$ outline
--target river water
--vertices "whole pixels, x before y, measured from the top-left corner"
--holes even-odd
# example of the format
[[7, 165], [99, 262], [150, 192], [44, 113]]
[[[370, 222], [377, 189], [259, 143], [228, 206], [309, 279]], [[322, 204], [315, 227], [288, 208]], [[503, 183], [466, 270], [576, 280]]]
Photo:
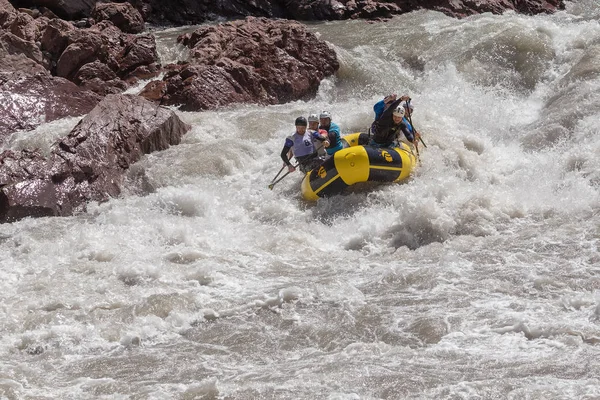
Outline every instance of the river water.
[[[309, 28], [331, 44], [342, 64], [337, 76], [322, 83], [316, 99], [272, 106], [239, 105], [217, 112], [177, 113], [193, 126], [180, 145], [147, 156], [132, 168], [124, 196], [102, 204], [91, 204], [86, 213], [66, 218], [28, 219], [0, 226], [0, 399], [600, 399], [600, 55], [600, 4], [582, 0], [553, 15], [534, 16], [483, 14], [458, 21], [435, 12], [413, 12], [384, 23], [349, 21], [310, 24]], [[414, 126], [422, 132], [421, 164], [407, 183], [368, 187], [308, 205], [299, 196], [300, 173], [291, 174], [271, 190], [266, 188], [281, 166], [280, 152], [297, 116], [329, 109], [345, 134], [366, 129], [371, 120], [373, 103], [389, 92], [410, 94], [415, 105]], [[53, 140], [71, 131], [78, 117], [48, 123], [11, 141], [7, 148], [40, 147], [47, 152]], [[163, 62], [186, 57], [173, 41], [185, 28], [156, 31]]]

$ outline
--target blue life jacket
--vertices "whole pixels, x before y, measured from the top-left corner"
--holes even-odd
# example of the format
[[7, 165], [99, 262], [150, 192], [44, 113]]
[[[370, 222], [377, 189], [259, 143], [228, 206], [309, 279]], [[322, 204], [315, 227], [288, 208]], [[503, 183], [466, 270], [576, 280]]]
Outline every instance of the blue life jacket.
[[343, 145], [341, 139], [340, 129], [338, 125], [331, 121], [329, 127], [320, 126], [319, 129], [325, 129], [328, 133], [328, 139], [331, 145], [326, 149], [327, 155], [331, 155], [343, 148]]

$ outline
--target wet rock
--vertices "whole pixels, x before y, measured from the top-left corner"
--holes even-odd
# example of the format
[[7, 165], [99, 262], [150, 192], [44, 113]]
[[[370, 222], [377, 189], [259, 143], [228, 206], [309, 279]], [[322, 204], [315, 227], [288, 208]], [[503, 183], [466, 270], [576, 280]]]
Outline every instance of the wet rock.
[[52, 56], [54, 63], [69, 44], [69, 34], [76, 29], [71, 23], [58, 19], [51, 19], [45, 29], [41, 38], [40, 49], [49, 53]]
[[89, 17], [97, 1], [95, 0], [12, 0], [11, 2], [15, 7], [38, 8], [46, 8], [53, 14], [63, 19], [70, 20], [75, 20], [87, 17]]
[[97, 3], [92, 13], [92, 17], [98, 22], [106, 20], [111, 21], [116, 26], [124, 32], [129, 33], [141, 33], [144, 29], [144, 21], [141, 14], [129, 3]]
[[[33, 128], [41, 123], [68, 116], [75, 116], [87, 113], [96, 105], [100, 98], [91, 92], [95, 92], [101, 96], [126, 90], [129, 84], [158, 75], [159, 67], [155, 41], [152, 35], [137, 35], [124, 33], [109, 21], [103, 21], [89, 28], [79, 29], [69, 22], [58, 19], [48, 19], [41, 11], [29, 13], [18, 11], [6, 0], [0, 0], [0, 80], [0, 142], [11, 132]], [[60, 77], [69, 80], [82, 87], [77, 88]], [[34, 100], [39, 95], [39, 101]]]
[[126, 95], [109, 95], [81, 120], [68, 136], [56, 142], [50, 156], [46, 159], [37, 152], [25, 150], [21, 152], [6, 151], [0, 154], [0, 222], [9, 222], [28, 216], [64, 216], [85, 208], [87, 201], [104, 201], [121, 193], [121, 186], [126, 170], [144, 155], [179, 143], [183, 135], [190, 127], [179, 119], [173, 111], [156, 105], [138, 96]]
[[446, 1], [433, 0], [423, 2], [420, 8], [429, 9], [442, 12], [449, 16], [460, 17], [487, 12], [498, 14], [510, 10], [529, 15], [544, 13], [550, 13], [560, 9], [564, 9], [565, 5], [564, 0], [494, 0], [482, 2], [475, 2], [467, 0], [461, 1]]
[[191, 48], [191, 62], [185, 65], [171, 66], [172, 70], [164, 77], [165, 86], [152, 83], [142, 92], [154, 100], [160, 92], [166, 92], [159, 101], [167, 105], [181, 104], [183, 110], [200, 110], [213, 109], [233, 103], [250, 102], [265, 104], [275, 104], [314, 97], [322, 79], [333, 74], [339, 67], [335, 52], [323, 41], [307, 30], [304, 25], [291, 21], [249, 17], [245, 20], [236, 21], [215, 26], [204, 26], [190, 34], [182, 35], [178, 41]]
[[[17, 71], [11, 72], [0, 72], [0, 145], [4, 142], [10, 133], [20, 130], [27, 130], [32, 129], [42, 123], [70, 116], [77, 116], [86, 114], [101, 100], [100, 96], [90, 91], [83, 90], [73, 83], [63, 78], [51, 76], [47, 71], [41, 69], [37, 74], [25, 74]], [[20, 62], [26, 62], [22, 58]]]
[[0, 0], [0, 28], [6, 29], [12, 22], [16, 17], [17, 12], [15, 8], [6, 0]]
[[146, 79], [159, 74], [158, 57], [154, 36], [148, 34], [140, 35], [126, 34], [108, 21], [103, 21], [87, 29], [78, 29], [68, 22], [56, 20], [49, 23], [41, 39], [41, 48], [49, 54], [53, 65], [52, 72], [100, 94], [115, 93], [122, 91], [128, 87], [127, 82], [133, 82], [137, 79]]
[[[369, 0], [327, 0], [323, 1], [305, 0], [283, 2], [274, 0], [257, 0], [249, 2], [226, 0], [216, 2], [208, 0], [174, 0], [170, 1], [152, 0], [131, 0], [130, 2], [140, 13], [144, 20], [154, 24], [171, 24], [180, 25], [200, 23], [220, 17], [239, 19], [249, 16], [303, 20], [335, 20], [361, 18], [374, 19], [389, 18], [394, 15], [421, 9], [426, 9], [440, 11], [452, 16], [459, 17], [485, 12], [501, 13], [507, 10], [513, 10], [526, 14], [548, 13], [564, 8], [564, 0], [499, 0], [483, 1], [461, 0], [424, 0], [420, 1], [398, 0], [377, 1]], [[18, 7], [46, 7], [61, 18], [69, 20], [76, 20], [91, 16], [97, 4], [104, 3], [94, 0], [12, 0], [13, 4]], [[135, 19], [138, 17], [129, 17], [130, 13], [125, 13], [126, 17]]]
[[564, 0], [494, 0], [488, 1], [452, 0], [426, 0], [420, 1], [398, 0], [393, 1], [353, 0], [329, 0], [323, 1], [305, 0], [286, 2], [284, 7], [280, 1], [259, 0], [250, 2], [226, 1], [214, 2], [210, 1], [180, 0], [165, 2], [158, 0], [137, 0], [132, 3], [143, 15], [145, 20], [151, 23], [183, 25], [193, 23], [200, 23], [220, 17], [237, 19], [249, 16], [303, 20], [336, 20], [362, 18], [371, 19], [386, 19], [394, 15], [421, 9], [426, 9], [440, 11], [452, 16], [459, 17], [485, 12], [501, 13], [507, 10], [514, 10], [521, 13], [530, 14], [553, 12], [564, 7]]

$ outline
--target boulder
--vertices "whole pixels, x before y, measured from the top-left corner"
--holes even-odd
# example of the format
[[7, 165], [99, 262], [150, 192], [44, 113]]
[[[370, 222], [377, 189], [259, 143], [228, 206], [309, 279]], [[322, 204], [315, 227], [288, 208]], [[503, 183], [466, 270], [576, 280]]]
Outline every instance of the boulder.
[[0, 222], [10, 222], [28, 216], [65, 216], [84, 209], [88, 201], [105, 201], [120, 194], [125, 172], [145, 154], [165, 149], [172, 145], [177, 145], [190, 126], [182, 122], [173, 111], [156, 105], [138, 96], [128, 95], [109, 95], [78, 123], [68, 136], [56, 142], [49, 157], [45, 158], [35, 151], [25, 151], [20, 152], [6, 151], [0, 154]]
[[129, 3], [97, 3], [92, 13], [92, 17], [98, 22], [106, 20], [110, 21], [122, 31], [128, 33], [141, 33], [144, 29], [144, 21], [141, 14]]
[[484, 12], [501, 13], [507, 10], [514, 10], [521, 13], [529, 14], [548, 13], [564, 8], [564, 0], [497, 0], [483, 1], [461, 0], [424, 0], [420, 1], [398, 0], [377, 1], [371, 0], [328, 0], [324, 1], [304, 0], [283, 2], [272, 0], [259, 0], [248, 2], [225, 0], [217, 2], [189, 0], [175, 0], [167, 2], [156, 0], [137, 0], [132, 3], [143, 15], [145, 20], [154, 24], [171, 24], [180, 25], [200, 23], [220, 17], [239, 19], [249, 16], [303, 20], [336, 20], [362, 18], [369, 19], [389, 18], [394, 15], [421, 9], [426, 9], [439, 11], [451, 16], [460, 17]]
[[65, 20], [75, 20], [87, 17], [89, 17], [97, 1], [95, 0], [11, 0], [11, 2], [15, 7], [34, 8], [46, 8], [53, 14]]
[[160, 93], [160, 103], [167, 105], [180, 105], [183, 110], [200, 110], [213, 109], [233, 103], [249, 102], [263, 104], [275, 104], [314, 97], [321, 81], [326, 77], [333, 75], [339, 66], [334, 50], [299, 23], [292, 21], [250, 17], [246, 19], [212, 26], [204, 26], [189, 34], [181, 35], [178, 41], [191, 48], [191, 63], [172, 67], [163, 79], [165, 85], [158, 85], [152, 81], [142, 93], [155, 101]]
[[97, 94], [87, 90], [83, 90], [72, 82], [59, 77], [53, 77], [46, 70], [41, 70], [36, 73], [25, 73], [17, 71], [9, 72], [0, 72], [0, 145], [4, 142], [10, 133], [20, 130], [30, 130], [42, 123], [66, 117], [84, 115], [94, 108], [101, 98]]

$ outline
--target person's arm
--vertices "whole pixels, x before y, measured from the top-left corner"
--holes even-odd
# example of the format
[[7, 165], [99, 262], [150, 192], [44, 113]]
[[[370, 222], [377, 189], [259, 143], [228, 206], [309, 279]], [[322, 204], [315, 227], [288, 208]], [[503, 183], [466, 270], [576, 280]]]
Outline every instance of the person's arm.
[[400, 129], [409, 142], [414, 143], [415, 138], [413, 134], [406, 124], [404, 122], [400, 124]]
[[292, 140], [288, 138], [286, 141], [281, 153], [281, 157], [285, 165], [287, 165], [290, 172], [293, 172], [295, 169], [292, 165], [290, 161], [288, 156], [288, 152], [292, 149], [293, 145], [293, 141]]
[[376, 120], [380, 117], [383, 112], [385, 108], [385, 100], [381, 100], [374, 105], [373, 108], [375, 115], [375, 120]]
[[339, 126], [337, 124], [331, 123], [330, 128], [328, 132], [328, 138], [329, 142], [335, 145], [339, 144], [338, 143], [341, 139], [341, 135]]
[[380, 118], [376, 121], [377, 123], [377, 128], [391, 127], [393, 124], [393, 117], [392, 115], [394, 111], [402, 101], [401, 99], [398, 99], [393, 102], [390, 105], [383, 113]]
[[[329, 147], [331, 143], [329, 140], [328, 133], [327, 131], [323, 129], [319, 129], [318, 131], [319, 137], [320, 135], [323, 140], [323, 147], [327, 148], [328, 147]], [[320, 140], [322, 139], [318, 139], [316, 140]]]
[[313, 131], [311, 135], [315, 140], [322, 142], [328, 139], [326, 137], [322, 135], [317, 131]]

